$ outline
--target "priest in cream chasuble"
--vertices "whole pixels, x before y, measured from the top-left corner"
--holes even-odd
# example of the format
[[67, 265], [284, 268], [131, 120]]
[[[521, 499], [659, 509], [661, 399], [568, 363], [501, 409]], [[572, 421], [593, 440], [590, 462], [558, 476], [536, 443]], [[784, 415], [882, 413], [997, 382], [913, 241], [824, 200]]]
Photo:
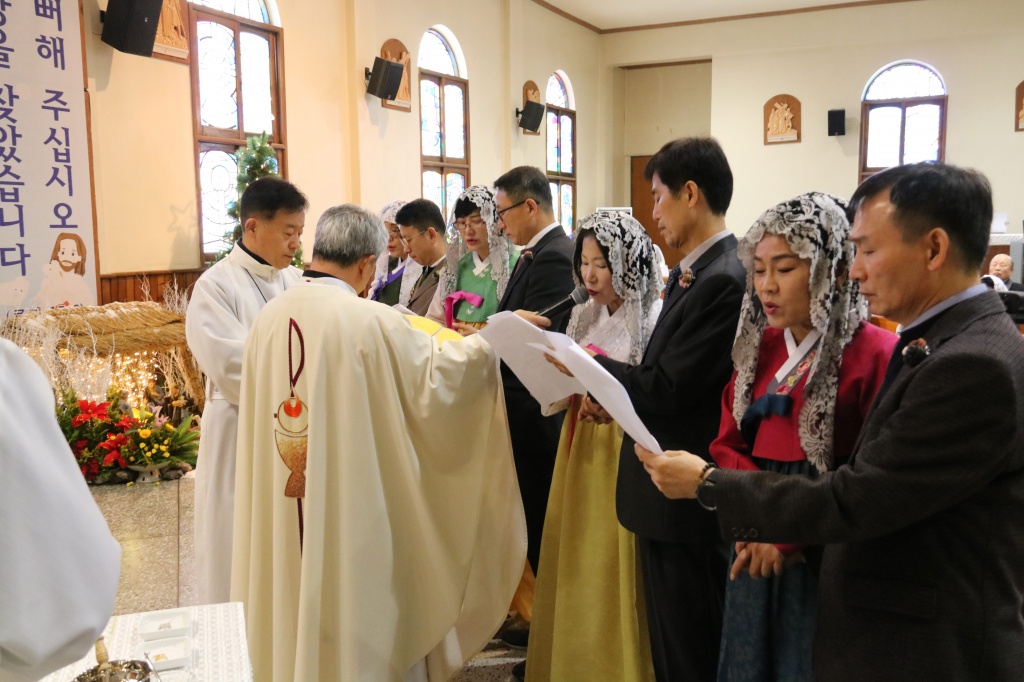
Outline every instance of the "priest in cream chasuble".
[[525, 524], [516, 480], [496, 358], [481, 338], [440, 341], [398, 312], [355, 294], [365, 288], [385, 239], [378, 217], [348, 204], [328, 210], [318, 224], [312, 262], [304, 281], [271, 301], [257, 319], [246, 344], [240, 405], [231, 599], [244, 601], [250, 649], [256, 680], [445, 680], [484, 645], [501, 625], [521, 574], [525, 553]]

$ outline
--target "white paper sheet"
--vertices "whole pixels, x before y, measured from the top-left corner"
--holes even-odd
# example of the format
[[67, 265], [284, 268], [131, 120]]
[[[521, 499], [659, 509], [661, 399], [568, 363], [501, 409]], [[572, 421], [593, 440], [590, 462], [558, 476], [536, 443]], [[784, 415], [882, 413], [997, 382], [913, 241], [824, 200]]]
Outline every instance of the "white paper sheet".
[[563, 335], [545, 332], [509, 310], [490, 316], [487, 326], [477, 333], [490, 343], [496, 353], [509, 367], [536, 400], [545, 406], [577, 393], [585, 394], [586, 390], [580, 382], [563, 374], [553, 365], [545, 360], [541, 351], [530, 344], [538, 344], [545, 348], [549, 347], [548, 336], [568, 338]]
[[657, 454], [663, 454], [663, 450], [637, 415], [626, 390], [610, 373], [599, 364], [579, 344], [573, 343], [550, 353], [566, 366], [587, 390], [616, 421], [620, 427], [638, 443], [648, 450]]

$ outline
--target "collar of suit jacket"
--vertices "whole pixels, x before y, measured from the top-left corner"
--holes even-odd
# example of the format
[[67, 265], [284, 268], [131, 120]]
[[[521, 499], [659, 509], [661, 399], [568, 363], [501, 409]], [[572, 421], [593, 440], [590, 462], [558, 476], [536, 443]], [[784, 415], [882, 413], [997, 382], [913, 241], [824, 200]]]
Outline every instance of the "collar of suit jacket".
[[947, 310], [941, 312], [925, 336], [932, 351], [936, 350], [940, 345], [960, 332], [978, 319], [992, 315], [1006, 315], [1005, 307], [1002, 301], [994, 291], [986, 291], [956, 304]]

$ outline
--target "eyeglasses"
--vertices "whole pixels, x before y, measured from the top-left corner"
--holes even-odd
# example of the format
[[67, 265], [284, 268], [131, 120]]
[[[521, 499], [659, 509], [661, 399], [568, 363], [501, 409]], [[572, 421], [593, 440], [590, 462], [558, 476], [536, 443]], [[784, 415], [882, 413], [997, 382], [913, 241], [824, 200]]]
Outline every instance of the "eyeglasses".
[[496, 215], [497, 219], [503, 221], [504, 219], [504, 215], [509, 211], [513, 209], [526, 203], [529, 200], [525, 199], [504, 209], [496, 211]]
[[479, 216], [471, 216], [473, 217], [459, 219], [455, 221], [454, 226], [458, 232], [464, 232], [471, 228], [479, 229], [485, 227], [486, 227], [486, 221]]
[[399, 232], [398, 237], [403, 245], [407, 248], [409, 247], [411, 241], [417, 237], [423, 234], [423, 232], [416, 231], [414, 235], [408, 239]]

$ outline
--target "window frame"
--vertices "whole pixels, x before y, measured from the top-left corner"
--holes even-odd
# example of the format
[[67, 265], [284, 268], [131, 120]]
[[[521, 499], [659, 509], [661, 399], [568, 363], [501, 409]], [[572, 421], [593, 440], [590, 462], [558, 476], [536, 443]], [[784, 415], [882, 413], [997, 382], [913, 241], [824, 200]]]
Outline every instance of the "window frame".
[[[572, 210], [573, 214], [573, 231], [578, 218], [577, 202], [578, 204], [577, 177], [578, 159], [576, 150], [577, 130], [576, 110], [561, 107], [551, 104], [546, 104], [545, 123], [545, 170], [549, 183], [555, 183], [559, 189], [559, 194], [557, 198], [553, 197], [555, 214], [561, 224], [561, 209], [560, 194], [562, 185], [568, 185], [572, 188], [573, 194]], [[557, 119], [558, 135], [557, 145], [560, 151], [562, 142], [561, 128], [563, 115], [567, 116], [572, 122], [572, 137], [571, 141], [573, 164], [571, 173], [549, 170], [547, 157], [549, 132], [546, 118], [547, 112], [555, 113]], [[563, 158], [560, 152], [559, 159]], [[565, 88], [564, 81], [561, 86]]]
[[[447, 206], [447, 186], [445, 180], [448, 173], [458, 173], [465, 177], [465, 187], [471, 187], [470, 163], [471, 153], [470, 128], [469, 86], [468, 80], [457, 76], [452, 76], [422, 68], [418, 68], [419, 73], [417, 94], [421, 97], [423, 81], [431, 81], [437, 84], [439, 89], [440, 125], [440, 156], [428, 156], [423, 153], [422, 99], [419, 103], [420, 129], [420, 155], [421, 167], [420, 174], [421, 198], [426, 198], [423, 180], [423, 174], [428, 171], [440, 172], [442, 179], [442, 193], [444, 205], [439, 207], [446, 221], [453, 206]], [[450, 158], [446, 156], [445, 127], [445, 85], [456, 85], [462, 89], [463, 96], [464, 146], [465, 152], [464, 158]], [[453, 63], [457, 63], [453, 56]]]
[[[267, 131], [269, 143], [275, 151], [278, 164], [278, 173], [284, 180], [288, 177], [284, 64], [284, 30], [280, 27], [187, 2], [188, 21], [191, 30], [190, 41], [190, 83], [193, 119], [194, 159], [197, 204], [196, 211], [199, 236], [200, 263], [209, 263], [216, 256], [216, 252], [206, 252], [202, 212], [202, 187], [199, 166], [201, 153], [210, 149], [232, 147], [236, 153], [239, 146], [245, 146], [248, 136], [259, 135], [262, 131], [244, 131], [244, 105], [242, 88], [241, 47], [241, 32], [256, 34], [269, 40], [271, 113], [273, 117], [273, 131]], [[232, 29], [234, 34], [236, 61], [236, 88], [237, 114], [239, 125], [237, 130], [202, 125], [199, 79], [198, 25], [199, 21], [213, 21]]]
[[884, 169], [880, 167], [867, 167], [867, 154], [869, 134], [869, 118], [871, 110], [878, 108], [899, 106], [901, 110], [901, 123], [898, 156], [900, 165], [904, 164], [907, 111], [909, 107], [932, 104], [939, 106], [939, 126], [937, 162], [945, 162], [946, 133], [948, 110], [948, 89], [946, 94], [915, 97], [903, 97], [883, 99], [865, 99], [872, 84], [883, 74], [891, 69], [910, 64], [922, 67], [933, 73], [946, 88], [944, 82], [938, 71], [926, 64], [909, 61], [900, 61], [888, 65], [872, 76], [865, 88], [861, 105], [861, 117], [858, 174], [858, 183], [862, 182], [868, 177]]

